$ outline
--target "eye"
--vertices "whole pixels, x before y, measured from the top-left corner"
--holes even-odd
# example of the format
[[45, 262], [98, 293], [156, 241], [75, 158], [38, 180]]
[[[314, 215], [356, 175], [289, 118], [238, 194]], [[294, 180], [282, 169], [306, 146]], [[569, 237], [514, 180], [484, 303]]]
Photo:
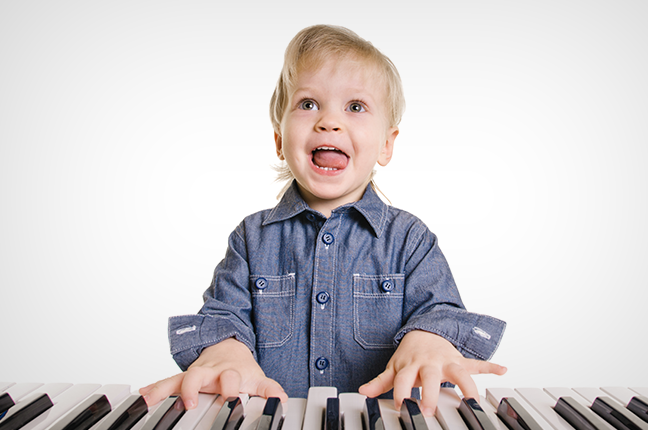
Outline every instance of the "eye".
[[299, 104], [299, 108], [303, 110], [317, 110], [318, 108], [314, 101], [309, 99], [304, 99], [306, 100], [302, 100]]
[[347, 109], [349, 111], [355, 113], [360, 113], [365, 111], [365, 108], [363, 104], [358, 102], [352, 102]]

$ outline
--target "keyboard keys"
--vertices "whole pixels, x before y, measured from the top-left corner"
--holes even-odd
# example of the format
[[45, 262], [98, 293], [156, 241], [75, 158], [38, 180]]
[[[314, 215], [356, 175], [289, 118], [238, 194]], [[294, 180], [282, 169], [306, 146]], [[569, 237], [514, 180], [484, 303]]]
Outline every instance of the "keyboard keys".
[[498, 407], [497, 414], [511, 430], [542, 430], [542, 428], [530, 414], [515, 397], [504, 397], [501, 401]]
[[326, 400], [326, 408], [324, 426], [324, 430], [342, 430], [340, 408], [339, 400], [337, 397], [333, 397]]
[[143, 397], [139, 395], [131, 395], [114, 409], [114, 410], [99, 423], [96, 430], [129, 430], [148, 413], [148, 408]]
[[15, 430], [19, 429], [27, 424], [49, 409], [53, 406], [51, 399], [47, 393], [40, 393], [32, 396], [21, 402], [7, 414], [7, 416], [0, 421], [0, 430]]
[[259, 423], [255, 430], [277, 430], [281, 422], [283, 410], [281, 402], [279, 398], [273, 397], [275, 398], [268, 398], [265, 404], [261, 417], [259, 419]]
[[365, 425], [366, 430], [385, 430], [385, 424], [382, 418], [379, 404], [378, 399], [372, 398], [366, 398], [364, 403], [363, 418]]
[[648, 397], [644, 396], [634, 396], [630, 401], [627, 406], [628, 409], [644, 421], [648, 423]]
[[405, 429], [406, 430], [428, 430], [428, 428], [422, 413], [417, 402], [412, 399], [407, 398], [403, 400], [401, 408], [401, 421]]
[[465, 422], [471, 430], [494, 430], [496, 429], [484, 410], [474, 398], [463, 398], [458, 409]]
[[0, 395], [0, 418], [2, 418], [9, 408], [10, 408], [15, 405], [15, 403], [12, 398], [8, 393], [4, 393]]
[[648, 430], [648, 424], [621, 405], [609, 397], [605, 396], [601, 396], [596, 398], [591, 407], [594, 412], [595, 412], [606, 421], [614, 426], [617, 430]]
[[244, 413], [242, 401], [239, 397], [230, 397], [224, 403], [211, 427], [211, 430], [233, 430], [237, 428], [243, 419], [243, 413]]
[[574, 428], [577, 430], [607, 430], [607, 426], [602, 422], [600, 418], [589, 409], [571, 397], [564, 396], [559, 398], [554, 408], [556, 412]]

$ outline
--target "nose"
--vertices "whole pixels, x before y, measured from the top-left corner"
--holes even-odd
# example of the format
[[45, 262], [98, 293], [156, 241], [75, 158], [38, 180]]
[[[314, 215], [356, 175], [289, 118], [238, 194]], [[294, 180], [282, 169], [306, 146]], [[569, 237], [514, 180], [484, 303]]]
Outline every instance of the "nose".
[[342, 128], [342, 124], [340, 119], [335, 113], [328, 111], [322, 111], [322, 112], [315, 126], [317, 131], [323, 132], [330, 131], [339, 132]]

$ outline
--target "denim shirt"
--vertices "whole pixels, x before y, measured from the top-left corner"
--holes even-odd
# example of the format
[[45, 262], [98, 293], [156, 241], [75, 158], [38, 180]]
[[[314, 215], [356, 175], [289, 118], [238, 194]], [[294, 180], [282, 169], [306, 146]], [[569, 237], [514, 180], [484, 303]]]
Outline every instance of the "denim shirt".
[[230, 236], [226, 256], [216, 268], [211, 285], [204, 294], [204, 305], [197, 315], [171, 317], [169, 321], [169, 337], [172, 355], [182, 370], [186, 370], [205, 347], [233, 337], [247, 345], [267, 376], [281, 384], [289, 397], [306, 397], [309, 386], [336, 386], [339, 392], [357, 392], [358, 388], [382, 372], [403, 336], [411, 330], [423, 330], [440, 335], [452, 343], [466, 357], [488, 360], [495, 351], [503, 334], [505, 323], [492, 317], [466, 312], [448, 265], [438, 246], [436, 237], [421, 220], [406, 212], [386, 205], [368, 185], [362, 200], [336, 208], [328, 219], [305, 204], [294, 181], [277, 206], [246, 217]]

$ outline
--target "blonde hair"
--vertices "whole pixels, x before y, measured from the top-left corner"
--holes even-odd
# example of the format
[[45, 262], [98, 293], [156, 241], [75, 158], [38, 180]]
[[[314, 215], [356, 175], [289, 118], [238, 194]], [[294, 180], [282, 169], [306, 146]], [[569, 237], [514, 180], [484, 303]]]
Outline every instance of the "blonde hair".
[[[352, 31], [344, 27], [327, 25], [315, 25], [301, 30], [290, 42], [285, 52], [284, 63], [282, 70], [270, 102], [270, 117], [275, 133], [280, 134], [280, 126], [290, 95], [291, 90], [299, 71], [306, 67], [311, 68], [318, 68], [329, 59], [333, 57], [341, 58], [352, 57], [372, 63], [383, 78], [386, 86], [387, 116], [390, 127], [396, 127], [400, 122], [405, 109], [405, 101], [400, 76], [395, 66], [388, 57], [383, 54], [369, 42], [362, 38]], [[290, 180], [294, 177], [286, 164], [282, 164], [274, 168], [278, 171], [278, 181]], [[372, 173], [372, 185], [376, 188], [374, 183]], [[286, 190], [286, 186], [279, 196]]]

